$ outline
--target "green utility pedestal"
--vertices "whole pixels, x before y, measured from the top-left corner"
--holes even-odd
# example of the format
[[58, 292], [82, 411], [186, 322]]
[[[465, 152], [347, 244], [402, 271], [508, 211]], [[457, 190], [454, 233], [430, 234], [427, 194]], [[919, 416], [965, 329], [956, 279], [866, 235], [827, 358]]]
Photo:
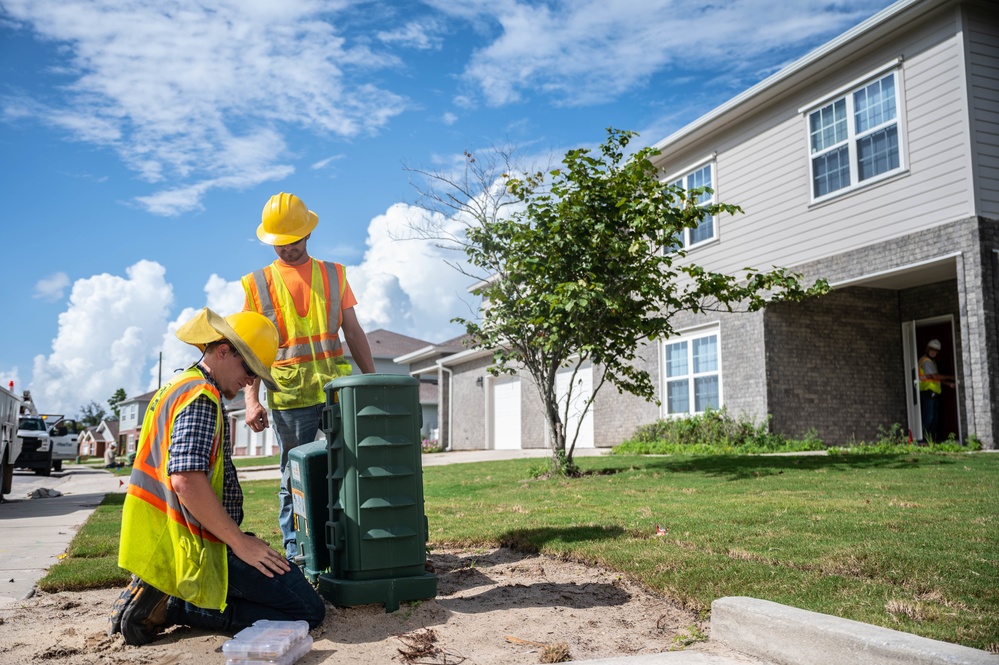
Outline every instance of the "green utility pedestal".
[[320, 440], [293, 448], [289, 453], [288, 460], [290, 471], [295, 528], [300, 560], [304, 573], [311, 582], [316, 583], [318, 575], [330, 569], [330, 556], [326, 541], [326, 524], [331, 513], [329, 485], [329, 459], [326, 440]]
[[329, 464], [329, 496], [334, 498], [326, 528], [326, 544], [329, 551], [330, 571], [318, 576], [320, 594], [337, 606], [384, 603], [387, 612], [395, 611], [401, 602], [436, 597], [437, 576], [425, 570], [428, 528], [424, 510], [421, 437], [422, 414], [419, 399], [419, 382], [410, 376], [383, 374], [340, 377], [325, 386], [327, 396], [322, 427], [326, 435]]

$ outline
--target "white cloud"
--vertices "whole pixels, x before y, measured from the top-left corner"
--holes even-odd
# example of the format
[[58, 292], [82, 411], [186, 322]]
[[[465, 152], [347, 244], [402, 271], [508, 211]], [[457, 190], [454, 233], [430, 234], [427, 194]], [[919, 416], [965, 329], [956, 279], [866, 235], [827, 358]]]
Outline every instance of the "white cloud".
[[35, 356], [30, 389], [41, 412], [77, 415], [80, 406], [94, 401], [103, 406], [118, 387], [124, 388], [129, 396], [142, 391], [144, 369], [158, 351], [158, 343], [166, 326], [168, 313], [173, 301], [172, 287], [164, 280], [165, 270], [159, 263], [143, 260], [129, 267], [125, 277], [106, 273], [75, 281], [67, 309], [59, 315], [59, 329], [50, 354]]
[[[357, 316], [366, 331], [382, 328], [436, 343], [460, 334], [460, 327], [449, 322], [453, 316], [467, 316], [473, 298], [466, 290], [470, 280], [446, 263], [463, 260], [463, 255], [437, 247], [433, 241], [415, 237], [411, 229], [425, 217], [426, 211], [400, 202], [372, 220], [368, 228], [367, 248], [362, 265], [347, 268], [347, 279], [358, 300]], [[446, 227], [453, 232], [460, 232], [460, 225], [449, 220]]]
[[377, 38], [384, 43], [397, 45], [421, 50], [440, 49], [444, 40], [440, 34], [441, 28], [437, 21], [432, 20], [412, 21], [394, 30], [378, 31]]
[[454, 124], [458, 120], [458, 116], [451, 112], [447, 112], [443, 114], [441, 119], [444, 124], [449, 126]]
[[832, 36], [888, 5], [887, 0], [850, 0], [834, 3], [786, 3], [758, 0], [706, 4], [698, 0], [564, 0], [546, 3], [505, 0], [454, 3], [447, 0], [426, 0], [444, 14], [478, 24], [498, 26], [500, 35], [475, 53], [465, 68], [464, 77], [480, 89], [488, 104], [501, 105], [519, 102], [524, 95], [542, 91], [564, 105], [583, 105], [607, 101], [646, 82], [655, 73], [669, 66], [749, 72], [756, 67], [756, 57], [773, 52], [776, 45], [790, 47], [822, 37]]
[[38, 281], [35, 286], [35, 292], [33, 297], [53, 302], [62, 299], [66, 288], [70, 283], [68, 275], [63, 272], [58, 272]]
[[311, 168], [315, 170], [322, 170], [332, 162], [341, 160], [346, 158], [346, 155], [338, 154], [323, 159], [316, 162], [311, 165]]
[[375, 131], [406, 107], [403, 97], [356, 78], [373, 69], [399, 65], [396, 57], [373, 51], [360, 40], [349, 43], [336, 27], [335, 19], [353, 3], [288, 0], [278, 4], [229, 0], [206, 4], [191, 0], [165, 5], [155, 0], [12, 0], [3, 2], [6, 17], [29, 27], [42, 39], [57, 42], [71, 54], [63, 74], [73, 80], [45, 102], [14, 96], [3, 101], [7, 118], [37, 118], [60, 127], [79, 140], [112, 147], [129, 167], [153, 184], [169, 179], [172, 187], [138, 199], [138, 203], [159, 215], [178, 209], [163, 202], [178, 190], [195, 197], [187, 209], [199, 208], [201, 197], [212, 188], [242, 188], [291, 173], [283, 132], [298, 128], [347, 137]]

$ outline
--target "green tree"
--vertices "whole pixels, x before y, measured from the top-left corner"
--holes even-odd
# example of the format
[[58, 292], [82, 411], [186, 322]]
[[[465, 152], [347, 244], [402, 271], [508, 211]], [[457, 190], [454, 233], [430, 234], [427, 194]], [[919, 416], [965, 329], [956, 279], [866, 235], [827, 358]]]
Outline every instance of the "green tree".
[[104, 408], [95, 401], [94, 401], [80, 407], [79, 414], [77, 420], [87, 426], [95, 426], [100, 424], [107, 416]]
[[[464, 174], [416, 172], [429, 177], [429, 187], [420, 191], [422, 206], [436, 214], [427, 216], [420, 231], [463, 249], [483, 303], [476, 318], [458, 318], [478, 346], [494, 350], [492, 373], [527, 371], [538, 391], [553, 440], [555, 472], [573, 474], [573, 453], [578, 432], [566, 433], [577, 373], [586, 362], [593, 363], [593, 393], [585, 396], [584, 415], [599, 390], [608, 382], [619, 390], [655, 401], [655, 388], [649, 373], [634, 363], [640, 347], [649, 340], [671, 337], [673, 317], [682, 312], [757, 310], [772, 302], [801, 299], [828, 291], [824, 280], [804, 287], [801, 276], [780, 268], [766, 273], [747, 268], [741, 277], [710, 272], [688, 261], [678, 240], [686, 228], [695, 228], [705, 215], [740, 214], [741, 208], [726, 204], [698, 205], [698, 199], [707, 189], [684, 190], [664, 182], [650, 158], [659, 153], [648, 147], [626, 157], [626, 146], [636, 134], [611, 128], [598, 152], [579, 148], [566, 153], [560, 167], [514, 175], [512, 154], [503, 153], [482, 163], [467, 153]], [[565, 367], [572, 368], [569, 394], [559, 399], [555, 374]], [[453, 229], [454, 220], [464, 221], [463, 233]]]
[[120, 415], [120, 408], [119, 406], [121, 402], [127, 399], [126, 391], [122, 388], [118, 388], [111, 397], [107, 400], [115, 419], [119, 419]]

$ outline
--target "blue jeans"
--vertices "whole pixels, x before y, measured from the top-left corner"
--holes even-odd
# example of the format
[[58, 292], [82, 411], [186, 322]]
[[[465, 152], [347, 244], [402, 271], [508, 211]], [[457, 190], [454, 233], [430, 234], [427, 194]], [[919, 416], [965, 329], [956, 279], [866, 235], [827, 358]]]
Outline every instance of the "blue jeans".
[[272, 421], [277, 441], [281, 447], [281, 485], [278, 493], [279, 501], [279, 524], [282, 532], [286, 557], [291, 560], [298, 554], [298, 550], [293, 518], [293, 507], [290, 486], [291, 475], [288, 465], [288, 454], [291, 449], [317, 440], [321, 423], [321, 415], [324, 404], [320, 403], [314, 406], [272, 411]]
[[308, 622], [310, 629], [318, 628], [325, 616], [325, 603], [305, 577], [300, 568], [295, 565], [286, 573], [269, 578], [255, 568], [244, 562], [228, 550], [228, 584], [227, 607], [223, 612], [201, 608], [173, 597], [167, 602], [167, 625], [183, 625], [215, 631], [234, 634], [262, 619], [275, 620], [303, 620]]
[[920, 397], [921, 415], [923, 434], [923, 439], [934, 442], [939, 441], [938, 428], [938, 422], [940, 402], [940, 397], [937, 393], [930, 391], [920, 391]]

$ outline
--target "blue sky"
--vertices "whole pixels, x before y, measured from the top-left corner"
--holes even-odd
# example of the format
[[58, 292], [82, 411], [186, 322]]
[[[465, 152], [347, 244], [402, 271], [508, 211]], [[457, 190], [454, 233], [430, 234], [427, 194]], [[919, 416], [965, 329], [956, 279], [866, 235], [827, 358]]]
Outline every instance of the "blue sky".
[[469, 280], [447, 265], [447, 255], [427, 241], [404, 239], [421, 216], [408, 166], [433, 170], [460, 165], [463, 150], [481, 154], [496, 146], [513, 146], [539, 162], [572, 148], [599, 145], [608, 126], [640, 132], [642, 146], [655, 143], [799, 57], [891, 4], [886, 0], [731, 0], [720, 4], [679, 0], [379, 0], [175, 0], [0, 0], [0, 157], [3, 161], [3, 324], [0, 329], [0, 384], [31, 389], [41, 411], [74, 414], [91, 400], [102, 404], [120, 386], [131, 396], [157, 387], [160, 352], [165, 377], [197, 356], [172, 336], [177, 325], [206, 304], [224, 315], [241, 308], [240, 276], [273, 260], [273, 251], [254, 237], [263, 204], [277, 191], [295, 192], [321, 218], [309, 249], [317, 257], [343, 263], [359, 303], [356, 310], [365, 330], [383, 328], [436, 343], [461, 333], [449, 319], [470, 312]]

